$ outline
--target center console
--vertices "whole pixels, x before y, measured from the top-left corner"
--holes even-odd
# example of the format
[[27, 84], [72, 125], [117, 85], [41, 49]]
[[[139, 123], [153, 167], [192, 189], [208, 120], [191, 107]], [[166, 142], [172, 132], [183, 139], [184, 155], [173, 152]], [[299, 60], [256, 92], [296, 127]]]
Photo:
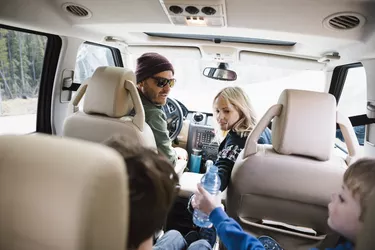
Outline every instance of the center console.
[[214, 129], [212, 127], [204, 125], [196, 124], [192, 123], [194, 124], [190, 124], [187, 148], [189, 155], [191, 154], [193, 149], [201, 149], [202, 153], [201, 172], [205, 173], [204, 165], [207, 160], [211, 160], [215, 162], [217, 156], [219, 145], [214, 139], [215, 137]]

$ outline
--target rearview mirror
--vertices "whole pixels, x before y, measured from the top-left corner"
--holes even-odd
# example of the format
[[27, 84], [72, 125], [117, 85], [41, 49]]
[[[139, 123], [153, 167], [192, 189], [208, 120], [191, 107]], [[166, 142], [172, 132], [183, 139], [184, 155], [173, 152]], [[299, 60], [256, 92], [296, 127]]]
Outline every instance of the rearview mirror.
[[230, 81], [234, 81], [237, 79], [237, 75], [235, 71], [229, 70], [225, 68], [223, 68], [220, 64], [218, 68], [208, 67], [204, 69], [203, 74], [205, 76], [209, 78], [217, 80]]

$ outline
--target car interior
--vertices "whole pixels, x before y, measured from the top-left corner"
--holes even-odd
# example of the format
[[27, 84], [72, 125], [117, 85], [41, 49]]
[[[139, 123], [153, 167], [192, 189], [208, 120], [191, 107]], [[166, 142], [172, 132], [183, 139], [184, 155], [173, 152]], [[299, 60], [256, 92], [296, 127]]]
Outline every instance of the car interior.
[[[333, 0], [329, 1], [293, 0], [136, 0], [37, 0], [0, 0], [0, 240], [0, 249], [42, 249], [46, 248], [73, 249], [125, 249], [128, 213], [127, 184], [124, 172], [125, 166], [112, 151], [99, 144], [114, 134], [120, 134], [132, 142], [157, 150], [153, 132], [145, 120], [145, 114], [138, 91], [135, 73], [137, 58], [148, 52], [156, 52], [166, 57], [173, 64], [175, 83], [163, 108], [167, 119], [169, 135], [174, 147], [184, 148], [188, 153], [188, 160], [178, 160], [175, 170], [179, 177], [181, 189], [168, 217], [164, 230], [176, 229], [183, 233], [196, 229], [186, 205], [206, 170], [205, 162], [216, 159], [220, 143], [228, 131], [220, 131], [213, 112], [213, 99], [220, 90], [229, 86], [240, 86], [249, 96], [258, 120], [234, 166], [229, 186], [221, 195], [226, 212], [248, 232], [256, 236], [271, 235], [286, 249], [305, 249], [326, 245], [334, 237], [326, 222], [330, 195], [340, 188], [343, 174], [349, 165], [363, 157], [375, 157], [375, 0]], [[258, 145], [259, 136], [267, 127], [271, 129], [273, 145]], [[193, 172], [190, 157], [199, 148], [202, 158], [200, 172]], [[84, 183], [101, 183], [102, 190], [89, 185], [88, 190]], [[63, 242], [55, 235], [64, 235], [73, 240]], [[369, 226], [362, 242], [373, 232], [374, 228]], [[102, 161], [112, 162], [109, 168], [100, 168]], [[96, 173], [112, 176], [112, 183]], [[371, 211], [365, 222], [371, 226]], [[216, 249], [224, 249], [219, 240]], [[77, 176], [72, 180], [67, 177], [73, 173]]]

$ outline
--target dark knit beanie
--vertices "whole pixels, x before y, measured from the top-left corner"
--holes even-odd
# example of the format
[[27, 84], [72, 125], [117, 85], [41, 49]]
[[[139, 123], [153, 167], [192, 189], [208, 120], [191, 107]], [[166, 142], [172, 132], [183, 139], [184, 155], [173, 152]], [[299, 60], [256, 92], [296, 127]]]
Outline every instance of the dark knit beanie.
[[174, 75], [174, 70], [172, 65], [168, 60], [168, 59], [161, 55], [157, 53], [145, 53], [137, 59], [137, 61], [136, 72], [135, 72], [137, 80], [137, 84], [148, 78], [152, 76], [161, 72], [171, 70]]

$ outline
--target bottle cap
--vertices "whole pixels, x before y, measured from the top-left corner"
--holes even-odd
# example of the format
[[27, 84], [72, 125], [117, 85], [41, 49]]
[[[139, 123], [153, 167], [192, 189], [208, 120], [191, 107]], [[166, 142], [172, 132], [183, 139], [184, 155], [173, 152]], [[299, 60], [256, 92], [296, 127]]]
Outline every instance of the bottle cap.
[[208, 167], [212, 166], [213, 165], [213, 161], [211, 160], [207, 160], [205, 166]]

